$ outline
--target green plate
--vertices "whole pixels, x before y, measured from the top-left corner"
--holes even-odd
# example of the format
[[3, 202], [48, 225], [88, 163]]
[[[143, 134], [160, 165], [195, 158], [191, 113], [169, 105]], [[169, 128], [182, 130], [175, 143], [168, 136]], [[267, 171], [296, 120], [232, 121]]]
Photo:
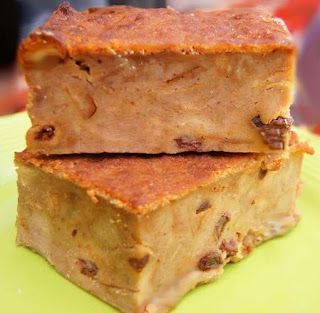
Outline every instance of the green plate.
[[[304, 187], [298, 205], [304, 216], [298, 226], [286, 236], [272, 240], [260, 246], [250, 255], [239, 263], [226, 266], [224, 275], [218, 281], [197, 288], [184, 297], [173, 312], [178, 313], [212, 312], [220, 313], [320, 313], [320, 307], [320, 186], [320, 155], [306, 156], [302, 172]], [[22, 150], [24, 146], [24, 134], [29, 124], [28, 118], [24, 112], [10, 116], [0, 118], [0, 313], [105, 313], [116, 312], [116, 310], [80, 289], [56, 273], [44, 259], [27, 249], [15, 246], [15, 220], [17, 200], [16, 177], [12, 160], [14, 151]], [[308, 140], [320, 152], [320, 139], [304, 130], [299, 130], [300, 138]]]

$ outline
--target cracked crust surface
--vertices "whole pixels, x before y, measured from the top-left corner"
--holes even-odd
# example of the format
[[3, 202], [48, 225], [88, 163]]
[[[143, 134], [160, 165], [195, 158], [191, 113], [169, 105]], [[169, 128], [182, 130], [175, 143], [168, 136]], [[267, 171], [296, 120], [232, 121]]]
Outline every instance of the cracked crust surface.
[[282, 157], [275, 158], [261, 155], [214, 153], [172, 155], [150, 156], [124, 155], [91, 155], [47, 156], [36, 156], [26, 151], [16, 154], [16, 163], [21, 162], [39, 168], [44, 171], [62, 177], [88, 189], [95, 189], [98, 193], [107, 195], [118, 200], [129, 210], [139, 213], [146, 212], [152, 208], [153, 204], [180, 197], [200, 185], [206, 185], [219, 177], [246, 169], [257, 167], [263, 160], [267, 163], [275, 163], [280, 164]]
[[171, 52], [187, 54], [209, 53], [222, 51], [227, 52], [258, 52], [265, 53], [276, 49], [295, 50], [290, 34], [282, 21], [265, 12], [251, 9], [232, 9], [217, 11], [204, 11], [198, 10], [186, 12], [180, 12], [171, 8], [153, 9], [145, 9], [122, 6], [99, 8], [92, 8], [81, 12], [75, 11], [69, 4], [63, 3], [55, 12], [45, 25], [33, 32], [24, 42], [20, 50], [20, 56], [23, 60], [25, 52], [35, 49], [45, 41], [49, 40], [64, 54], [76, 54], [80, 52], [113, 54], [118, 53], [132, 53], [145, 54]]
[[[16, 162], [25, 164], [39, 168], [43, 171], [63, 178], [92, 191], [92, 197], [96, 194], [106, 196], [115, 200], [116, 204], [131, 212], [142, 214], [154, 209], [159, 205], [164, 204], [172, 200], [179, 198], [200, 186], [205, 186], [217, 179], [234, 173], [262, 167], [265, 170], [279, 167], [282, 161], [287, 156], [280, 154], [274, 155], [252, 154], [203, 153], [199, 154], [189, 153], [177, 155], [144, 156], [130, 155], [90, 155], [48, 156], [36, 156], [28, 152], [16, 153]], [[291, 150], [295, 152], [310, 152], [310, 148], [306, 145], [300, 144], [293, 139]]]

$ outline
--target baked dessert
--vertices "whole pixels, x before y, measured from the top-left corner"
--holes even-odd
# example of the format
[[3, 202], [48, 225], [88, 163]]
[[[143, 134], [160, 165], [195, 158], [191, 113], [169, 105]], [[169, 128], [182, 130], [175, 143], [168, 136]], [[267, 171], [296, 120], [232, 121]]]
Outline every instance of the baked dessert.
[[32, 126], [27, 135], [27, 143], [29, 151], [44, 154], [95, 153], [175, 153], [187, 151], [268, 152], [278, 151], [286, 148], [291, 121], [289, 107], [292, 101], [292, 89], [294, 73], [295, 49], [289, 33], [283, 22], [267, 13], [251, 9], [233, 9], [217, 11], [199, 11], [179, 12], [172, 9], [143, 9], [123, 6], [117, 7], [95, 8], [80, 12], [63, 3], [44, 25], [33, 32], [22, 44], [19, 51], [19, 59], [30, 89], [28, 108]]
[[15, 159], [18, 170], [18, 187], [19, 193], [17, 225], [17, 243], [31, 248], [43, 256], [63, 275], [71, 281], [124, 312], [167, 312], [185, 293], [199, 284], [215, 279], [223, 273], [225, 263], [239, 261], [263, 241], [286, 232], [292, 228], [299, 220], [295, 202], [300, 183], [299, 174], [304, 151], [309, 151], [306, 146], [297, 144], [291, 148], [290, 156], [275, 154], [269, 155], [247, 154], [193, 154], [167, 155], [143, 157], [134, 155], [54, 156], [34, 156], [27, 152], [17, 153]]

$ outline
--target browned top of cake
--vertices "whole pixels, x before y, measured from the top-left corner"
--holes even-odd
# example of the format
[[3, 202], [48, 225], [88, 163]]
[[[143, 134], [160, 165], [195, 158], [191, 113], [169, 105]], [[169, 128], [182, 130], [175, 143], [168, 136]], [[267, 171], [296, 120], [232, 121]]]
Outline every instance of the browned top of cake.
[[20, 56], [23, 60], [24, 52], [29, 51], [31, 52], [50, 44], [59, 50], [62, 55], [75, 55], [80, 53], [123, 54], [145, 54], [167, 52], [171, 52], [187, 54], [196, 54], [218, 52], [268, 52], [277, 49], [294, 50], [291, 37], [283, 21], [273, 17], [269, 14], [260, 10], [239, 8], [226, 10], [208, 11], [199, 10], [184, 12], [180, 12], [170, 8], [154, 9], [145, 9], [122, 6], [117, 6], [101, 8], [93, 8], [80, 12], [75, 10], [65, 3], [56, 10], [46, 24], [37, 29], [26, 39], [20, 49]]
[[128, 211], [136, 213], [146, 213], [162, 203], [179, 198], [193, 190], [211, 183], [216, 179], [244, 169], [248, 170], [260, 166], [261, 162], [279, 165], [280, 161], [273, 156], [248, 154], [207, 153], [197, 154], [164, 155], [156, 156], [120, 155], [72, 155], [55, 157], [35, 156], [27, 152], [16, 153], [16, 163], [21, 162], [39, 168], [44, 171], [68, 180], [86, 189], [96, 191], [98, 195], [115, 200], [117, 204], [123, 207]]

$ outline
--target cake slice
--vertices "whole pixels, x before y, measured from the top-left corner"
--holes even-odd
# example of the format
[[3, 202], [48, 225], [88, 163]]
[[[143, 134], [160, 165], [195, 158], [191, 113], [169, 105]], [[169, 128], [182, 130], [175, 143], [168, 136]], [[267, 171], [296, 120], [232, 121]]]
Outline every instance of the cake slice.
[[17, 243], [31, 248], [46, 258], [56, 270], [71, 281], [124, 312], [145, 313], [167, 312], [187, 292], [198, 284], [212, 280], [220, 276], [226, 263], [240, 260], [262, 241], [282, 234], [293, 228], [299, 218], [295, 204], [300, 182], [299, 177], [303, 153], [309, 150], [301, 144], [291, 148], [290, 157], [247, 154], [184, 154], [175, 156], [167, 155], [146, 157], [132, 156], [86, 156], [36, 157], [27, 152], [17, 153], [15, 162], [18, 168], [18, 187], [19, 193], [17, 225]]
[[26, 136], [29, 151], [44, 154], [97, 153], [176, 153], [186, 151], [266, 152], [284, 150], [287, 146], [291, 121], [289, 107], [292, 101], [295, 55], [295, 49], [288, 30], [282, 21], [263, 12], [251, 9], [233, 9], [217, 11], [201, 11], [179, 12], [172, 9], [144, 9], [129, 7], [116, 7], [96, 8], [79, 12], [64, 4], [53, 15], [47, 23], [35, 31], [20, 46], [19, 57], [30, 91], [28, 110], [33, 125]]

